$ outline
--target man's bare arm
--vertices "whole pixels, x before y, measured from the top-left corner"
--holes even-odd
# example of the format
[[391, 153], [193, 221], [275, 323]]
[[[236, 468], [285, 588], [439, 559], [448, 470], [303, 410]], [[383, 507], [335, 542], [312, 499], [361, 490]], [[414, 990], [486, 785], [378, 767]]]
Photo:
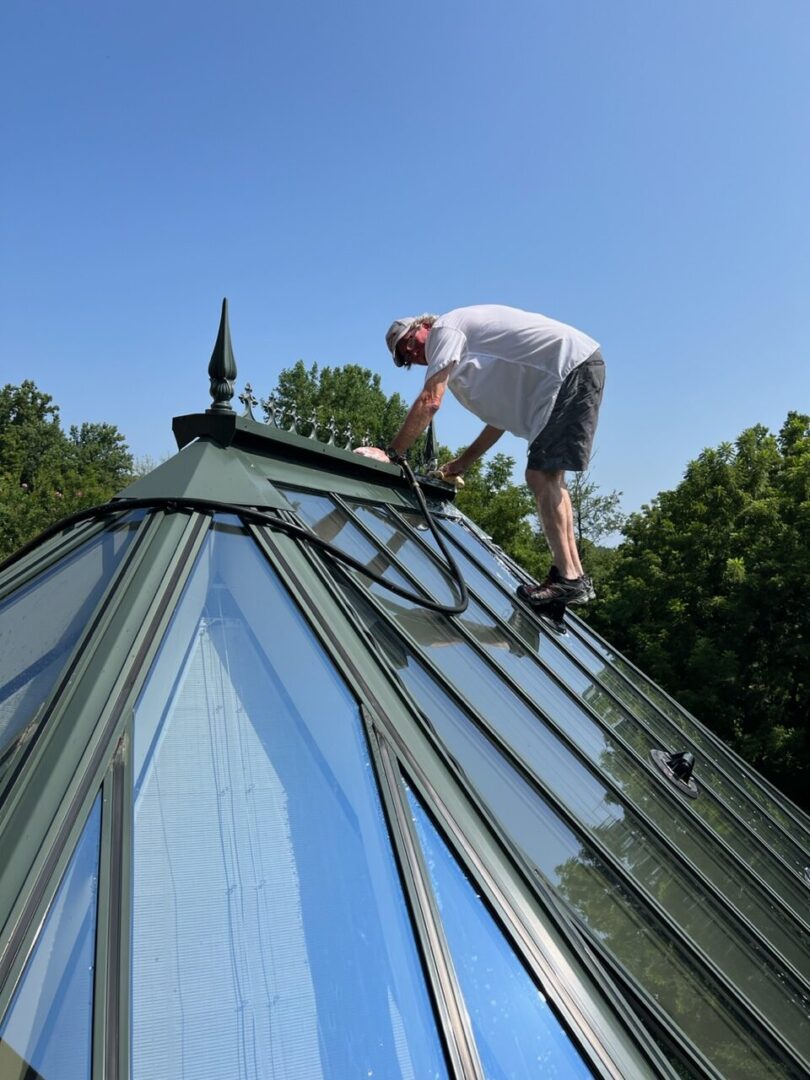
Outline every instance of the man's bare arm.
[[460, 475], [468, 469], [499, 440], [504, 433], [503, 429], [499, 429], [488, 424], [469, 447], [456, 459], [445, 464], [442, 468], [442, 472], [448, 476]]
[[405, 453], [426, 429], [433, 417], [439, 409], [447, 386], [450, 370], [449, 366], [428, 380], [413, 404], [400, 429], [389, 444], [391, 448], [400, 453]]

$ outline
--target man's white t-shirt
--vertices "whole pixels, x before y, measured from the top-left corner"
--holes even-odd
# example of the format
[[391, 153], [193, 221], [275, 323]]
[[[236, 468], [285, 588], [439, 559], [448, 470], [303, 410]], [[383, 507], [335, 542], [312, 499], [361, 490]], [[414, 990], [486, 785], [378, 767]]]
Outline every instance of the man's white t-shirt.
[[502, 305], [478, 305], [454, 310], [439, 317], [431, 329], [426, 342], [427, 380], [452, 364], [447, 385], [459, 402], [485, 423], [532, 441], [546, 424], [563, 380], [578, 365], [589, 358], [599, 347], [598, 343], [577, 329], [541, 315]]

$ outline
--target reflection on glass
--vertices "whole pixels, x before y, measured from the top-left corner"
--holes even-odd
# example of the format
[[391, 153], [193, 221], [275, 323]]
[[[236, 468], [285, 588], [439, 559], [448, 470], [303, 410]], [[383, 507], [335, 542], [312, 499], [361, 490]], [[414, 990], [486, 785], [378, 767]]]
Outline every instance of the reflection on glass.
[[32, 719], [51, 691], [69, 655], [87, 627], [91, 615], [136, 534], [142, 515], [138, 512], [114, 524], [25, 586], [14, 592], [0, 604], [0, 756]]
[[469, 1013], [484, 1072], [487, 1077], [531, 1077], [570, 1080], [591, 1075], [561, 1024], [536, 986], [411, 790], [407, 789], [410, 806], [446, 935], [456, 973]]
[[91, 1044], [101, 809], [100, 796], [94, 805], [42, 927], [7, 1014], [0, 1028], [0, 1062], [4, 1062], [3, 1043], [46, 1080], [90, 1080]]
[[[750, 869], [755, 869], [773, 879], [771, 853], [758, 851], [749, 843], [745, 846], [746, 868], [739, 867], [693, 822], [694, 807], [686, 805], [679, 814], [660, 787], [650, 782], [650, 775], [609, 739], [588, 738], [582, 730], [577, 741], [582, 748], [591, 747], [590, 757], [605, 775], [611, 776], [627, 794], [642, 805], [646, 815], [721, 891], [785, 957], [789, 957], [802, 974], [810, 979], [810, 941], [805, 930], [785, 919], [784, 913], [751, 886]], [[617, 733], [645, 759], [650, 750], [650, 736], [636, 716], [645, 717], [644, 707], [655, 712], [639, 694], [635, 716], [624, 707], [571, 658], [566, 649], [583, 662], [585, 653], [596, 659], [574, 633], [567, 635], [563, 649], [557, 636], [540, 631], [536, 621], [523, 614], [519, 604], [501, 590], [464, 552], [458, 552], [459, 564], [473, 594], [483, 598], [526, 644], [528, 652], [538, 657], [602, 718], [609, 731]], [[709, 799], [703, 808], [703, 815], [723, 837], [731, 830], [740, 833], [738, 825], [718, 803]], [[609, 688], [616, 680], [632, 693], [636, 691], [597, 659], [596, 670]], [[710, 783], [708, 763], [700, 762], [701, 782]], [[550, 698], [541, 685], [536, 688], [539, 701], [549, 704]], [[799, 915], [806, 911], [806, 894], [797, 898]], [[524, 688], [533, 685], [516, 671], [514, 677]], [[435, 549], [433, 536], [424, 535], [423, 540]], [[413, 516], [405, 513], [406, 520], [413, 521]], [[667, 893], [667, 905], [673, 898]], [[794, 884], [788, 880], [785, 889]]]
[[[443, 638], [441, 630], [452, 622], [432, 612], [405, 610], [392, 601], [382, 601], [386, 610], [403, 628], [411, 630], [418, 616], [421, 624], [418, 641], [462, 693], [488, 719], [492, 726], [534, 771], [625, 866], [635, 880], [659, 901], [687, 934], [703, 949], [733, 981], [746, 986], [750, 997], [783, 1026], [794, 1025], [798, 1042], [804, 1037], [810, 998], [788, 974], [775, 966], [757, 937], [738, 931], [727, 915], [680, 862], [671, 859], [659, 835], [629, 806], [624, 806], [602, 783], [517, 696], [497, 675], [491, 672], [465, 641], [455, 640], [450, 630]], [[521, 674], [518, 668], [513, 675], [539, 704], [569, 732], [603, 772], [613, 776], [626, 794], [659, 821], [661, 834], [678, 839], [678, 828], [672, 828], [673, 812], [655, 782], [622, 748], [603, 735], [599, 727], [554, 685], [552, 694], [530, 671]], [[787, 935], [781, 934], [790, 955], [808, 961]], [[507, 654], [498, 661], [518, 663], [518, 659]]]
[[204, 546], [136, 710], [134, 732], [135, 781], [132, 1018], [134, 1078], [230, 1078], [404, 1077], [413, 1080], [446, 1075], [443, 1057], [385, 825], [358, 708], [254, 543], [236, 529], [214, 531]]
[[[703, 729], [644, 676], [620, 657], [612, 653], [590, 630], [587, 624], [579, 623], [575, 630], [587, 645], [577, 642], [582, 652], [589, 652], [588, 646], [610, 663], [608, 667], [618, 694], [643, 703], [645, 717], [663, 729], [662, 743], [668, 747], [676, 745], [679, 732], [683, 732], [700, 752], [704, 780], [771, 849], [778, 852], [800, 876], [807, 861], [808, 833], [788, 814], [782, 809], [777, 801], [749, 777], [731, 752], [713, 740]], [[715, 759], [720, 762], [724, 770], [747, 794], [747, 798], [712, 764]], [[773, 826], [762, 810], [778, 821], [787, 836]]]
[[395, 567], [385, 553], [380, 551], [367, 539], [342, 508], [337, 506], [327, 497], [307, 492], [285, 490], [285, 496], [305, 523], [322, 539], [334, 544], [366, 565], [369, 570], [390, 580], [405, 588], [413, 588], [406, 578]]
[[[413, 655], [413, 651], [359, 595], [354, 596], [354, 606], [445, 746], [495, 818], [600, 941], [630, 970], [682, 1028], [715, 1063], [734, 1064], [727, 1074], [751, 1079], [769, 1075], [770, 1062], [766, 1048], [760, 1048], [721, 987], [638, 896], [629, 893], [597, 853], [559, 817], [553, 806], [530, 787]], [[460, 668], [449, 660], [456, 647], [445, 647], [441, 659], [450, 680], [505, 739], [520, 752], [563, 806], [623, 859], [662, 900], [679, 889], [678, 914], [690, 933], [700, 931], [721, 965], [733, 970], [770, 1010], [785, 1009], [798, 1041], [806, 1038], [801, 998], [791, 989], [782, 993], [778, 972], [760, 970], [721, 923], [712, 931], [710, 915], [701, 911], [707, 901], [696, 893], [685, 897], [665, 848], [654, 850], [640, 823], [614, 803], [598, 782], [501, 684], [485, 674], [480, 659]]]
[[[374, 533], [384, 548], [396, 554], [401, 563], [412, 573], [432, 598], [441, 603], [452, 604], [458, 602], [458, 592], [452, 583], [444, 556], [440, 556], [442, 563], [441, 567], [427, 557], [419, 544], [413, 540], [387, 507], [359, 504], [351, 505], [360, 521]], [[414, 524], [424, 524], [424, 517], [416, 514]]]

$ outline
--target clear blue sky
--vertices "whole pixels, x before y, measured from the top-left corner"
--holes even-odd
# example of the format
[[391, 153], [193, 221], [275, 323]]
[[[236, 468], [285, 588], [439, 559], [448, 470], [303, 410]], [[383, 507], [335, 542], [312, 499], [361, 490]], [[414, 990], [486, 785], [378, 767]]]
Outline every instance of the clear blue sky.
[[[367, 0], [281, 4], [198, 0], [5, 0], [0, 18], [3, 45], [0, 192], [0, 383], [33, 379], [60, 404], [64, 424], [105, 420], [119, 425], [136, 456], [172, 451], [171, 416], [208, 407], [207, 367], [223, 295], [228, 295], [239, 376], [263, 397], [296, 358], [325, 365], [358, 362], [383, 373], [384, 388], [415, 397], [421, 377], [392, 369], [382, 339], [393, 316], [483, 302], [511, 303], [575, 324], [600, 341], [608, 364], [608, 383], [593, 472], [598, 484], [623, 490], [628, 511], [677, 483], [689, 458], [759, 421], [777, 430], [789, 408], [810, 410], [810, 211], [810, 4], [805, 0], [610, 0], [420, 0], [403, 5]], [[441, 440], [454, 446], [471, 439], [480, 425], [450, 399], [437, 419]], [[523, 445], [512, 439], [505, 448], [522, 457]]]

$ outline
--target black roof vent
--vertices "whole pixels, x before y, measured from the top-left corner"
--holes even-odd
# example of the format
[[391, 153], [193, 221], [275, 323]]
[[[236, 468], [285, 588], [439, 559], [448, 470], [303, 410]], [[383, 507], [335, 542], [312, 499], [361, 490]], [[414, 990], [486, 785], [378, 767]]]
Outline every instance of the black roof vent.
[[665, 751], [653, 749], [650, 753], [653, 760], [658, 767], [668, 780], [691, 798], [696, 798], [698, 794], [698, 787], [692, 776], [695, 763], [694, 756], [687, 751], [670, 753]]

